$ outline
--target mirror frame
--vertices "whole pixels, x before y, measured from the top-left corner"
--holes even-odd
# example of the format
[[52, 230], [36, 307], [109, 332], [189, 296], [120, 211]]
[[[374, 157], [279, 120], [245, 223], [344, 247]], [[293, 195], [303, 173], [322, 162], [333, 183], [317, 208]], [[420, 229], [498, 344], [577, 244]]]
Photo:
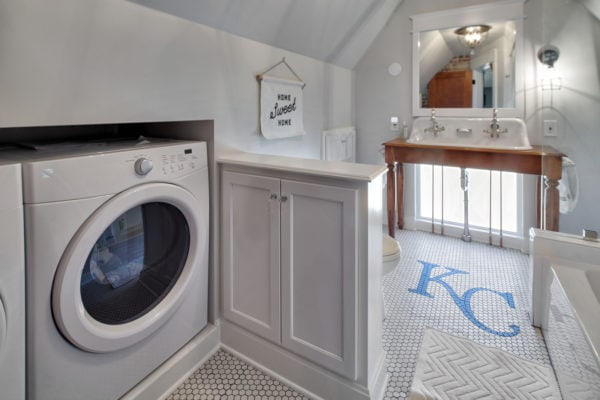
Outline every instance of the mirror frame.
[[[471, 25], [511, 20], [515, 22], [517, 32], [515, 46], [515, 108], [499, 108], [498, 113], [500, 117], [524, 118], [524, 67], [523, 38], [524, 0], [509, 0], [472, 6], [415, 15], [410, 17], [413, 25], [412, 74], [413, 74], [412, 95], [413, 116], [429, 116], [432, 108], [425, 108], [421, 107], [420, 88], [419, 53], [420, 43], [419, 36], [421, 32], [435, 30], [454, 28]], [[493, 111], [489, 108], [436, 108], [436, 116], [473, 117], [491, 117]]]

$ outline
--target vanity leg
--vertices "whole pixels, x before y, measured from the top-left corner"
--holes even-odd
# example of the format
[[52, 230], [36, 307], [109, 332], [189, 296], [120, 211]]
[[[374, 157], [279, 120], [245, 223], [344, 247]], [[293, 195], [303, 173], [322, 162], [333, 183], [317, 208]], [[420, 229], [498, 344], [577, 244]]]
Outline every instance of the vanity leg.
[[397, 219], [398, 225], [398, 229], [403, 229], [404, 223], [403, 200], [403, 163], [396, 163], [396, 189], [397, 211], [398, 215]]
[[388, 229], [388, 233], [393, 239], [395, 236], [395, 225], [396, 221], [395, 208], [395, 184], [396, 186], [395, 177], [395, 165], [393, 162], [387, 164], [388, 171], [387, 172], [387, 215]]
[[545, 177], [545, 193], [544, 198], [545, 202], [544, 217], [544, 229], [552, 231], [558, 231], [559, 227], [559, 201], [558, 180]]
[[541, 229], [543, 228], [543, 222], [544, 218], [543, 213], [543, 206], [545, 203], [542, 190], [543, 181], [542, 177], [538, 175], [536, 181], [536, 228]]

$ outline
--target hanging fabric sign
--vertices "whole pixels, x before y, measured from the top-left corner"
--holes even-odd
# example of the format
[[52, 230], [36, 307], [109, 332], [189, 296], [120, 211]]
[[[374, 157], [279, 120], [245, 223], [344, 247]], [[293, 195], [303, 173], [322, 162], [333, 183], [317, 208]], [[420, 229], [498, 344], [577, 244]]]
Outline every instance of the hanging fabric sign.
[[261, 80], [260, 107], [260, 125], [263, 136], [269, 139], [285, 138], [304, 135], [303, 120], [303, 82], [272, 77], [263, 75]]

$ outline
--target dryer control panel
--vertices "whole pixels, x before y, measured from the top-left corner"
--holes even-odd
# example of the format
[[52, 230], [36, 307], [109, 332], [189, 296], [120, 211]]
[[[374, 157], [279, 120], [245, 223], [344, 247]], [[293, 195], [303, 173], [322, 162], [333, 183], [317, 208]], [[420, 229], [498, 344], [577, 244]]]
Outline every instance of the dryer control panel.
[[24, 203], [36, 203], [77, 199], [117, 193], [140, 183], [155, 182], [170, 182], [207, 168], [207, 151], [205, 142], [175, 141], [168, 141], [108, 150], [103, 152], [67, 154], [62, 153], [60, 157], [23, 162], [24, 181], [28, 182], [24, 190]]
[[194, 149], [184, 149], [184, 153], [178, 153], [162, 154], [160, 162], [160, 173], [164, 176], [178, 176], [183, 175], [205, 165], [201, 157], [192, 150]]

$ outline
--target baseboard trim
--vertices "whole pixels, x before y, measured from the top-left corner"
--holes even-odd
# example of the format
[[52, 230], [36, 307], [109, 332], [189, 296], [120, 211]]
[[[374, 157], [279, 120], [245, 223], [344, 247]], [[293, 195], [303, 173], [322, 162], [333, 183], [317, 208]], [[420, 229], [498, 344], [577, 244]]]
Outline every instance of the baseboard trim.
[[[369, 388], [349, 380], [311, 363], [277, 345], [263, 339], [227, 321], [221, 320], [221, 336], [222, 346], [236, 356], [278, 379], [283, 383], [315, 399], [374, 400], [382, 399], [387, 379], [387, 374], [384, 366], [384, 360], [379, 362], [377, 376], [373, 377], [373, 387]], [[380, 383], [384, 387], [379, 387]]]
[[308, 361], [225, 320], [216, 325], [209, 324], [204, 330], [119, 400], [132, 400], [165, 399], [216, 352], [222, 348], [293, 389], [315, 400], [333, 399], [356, 400], [383, 400], [388, 377], [386, 370], [384, 352], [377, 364], [377, 369], [373, 374], [369, 388], [335, 374]]
[[164, 399], [182, 383], [217, 351], [220, 347], [220, 327], [209, 323], [207, 327], [164, 363], [155, 370], [131, 390], [123, 396], [120, 400], [133, 400]]
[[221, 348], [226, 351], [248, 364], [253, 366], [257, 369], [270, 376], [276, 379], [283, 384], [292, 389], [312, 399], [317, 400], [324, 400], [315, 394], [310, 392], [304, 388], [301, 387], [275, 371], [268, 368], [243, 354], [229, 346], [222, 344]]
[[377, 363], [377, 367], [374, 373], [373, 378], [371, 382], [372, 383], [369, 389], [371, 393], [371, 400], [382, 400], [384, 397], [389, 377], [386, 368], [386, 352], [382, 351], [379, 359]]

